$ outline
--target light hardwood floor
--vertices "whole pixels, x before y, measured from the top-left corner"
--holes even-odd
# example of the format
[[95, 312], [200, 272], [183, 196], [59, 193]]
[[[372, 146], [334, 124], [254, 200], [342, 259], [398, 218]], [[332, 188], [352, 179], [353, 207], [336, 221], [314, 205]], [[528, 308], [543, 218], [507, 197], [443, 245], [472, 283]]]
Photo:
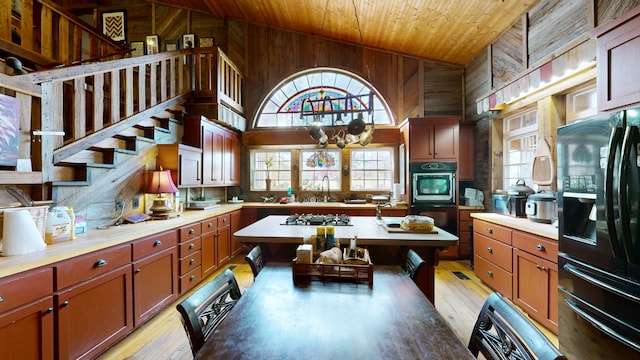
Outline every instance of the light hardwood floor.
[[[436, 270], [435, 300], [436, 308], [450, 324], [462, 342], [467, 343], [479, 312], [485, 299], [492, 291], [477, 278], [470, 267], [469, 261], [441, 261]], [[187, 337], [182, 326], [180, 316], [174, 306], [170, 306], [134, 332], [125, 339], [101, 356], [101, 360], [121, 359], [142, 360], [172, 359], [187, 360], [193, 359]], [[244, 255], [234, 257], [223, 269], [217, 272], [213, 276], [230, 266], [235, 266], [233, 271], [241, 288], [245, 289], [253, 283], [253, 276], [249, 267], [244, 260]], [[543, 327], [538, 327], [557, 345], [557, 337]], [[468, 279], [462, 279], [455, 274], [464, 274]]]

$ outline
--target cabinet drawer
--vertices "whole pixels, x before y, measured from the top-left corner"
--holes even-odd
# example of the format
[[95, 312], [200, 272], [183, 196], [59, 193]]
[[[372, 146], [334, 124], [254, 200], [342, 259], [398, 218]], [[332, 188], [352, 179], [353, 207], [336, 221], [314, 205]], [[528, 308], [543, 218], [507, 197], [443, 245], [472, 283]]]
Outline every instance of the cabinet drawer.
[[177, 231], [172, 230], [161, 233], [157, 234], [138, 240], [133, 243], [133, 261], [138, 260], [153, 254], [177, 245]]
[[180, 236], [180, 242], [182, 242], [198, 237], [202, 232], [201, 223], [196, 223], [181, 227], [179, 228]]
[[191, 239], [187, 241], [180, 244], [179, 247], [179, 255], [180, 257], [184, 257], [197, 251], [201, 249], [201, 239], [202, 238], [198, 237], [197, 238]]
[[478, 233], [510, 245], [512, 244], [511, 234], [512, 230], [506, 227], [505, 227], [492, 223], [481, 220], [475, 219], [473, 221], [473, 226], [474, 232]]
[[202, 277], [201, 273], [201, 269], [202, 268], [198, 267], [183, 275], [180, 278], [180, 290], [181, 294], [191, 289], [201, 281]]
[[479, 256], [474, 254], [474, 271], [477, 276], [491, 288], [499, 292], [504, 296], [512, 300], [512, 274]]
[[44, 268], [37, 270], [33, 270], [9, 276], [0, 280], [0, 313], [7, 311], [53, 293], [53, 268]]
[[474, 242], [474, 254], [482, 257], [488, 261], [499, 266], [509, 272], [512, 272], [512, 247], [510, 246], [477, 233], [475, 233]]
[[182, 275], [200, 266], [201, 262], [201, 253], [202, 252], [198, 251], [188, 256], [181, 258], [179, 262], [180, 266], [180, 274]]
[[516, 231], [513, 234], [513, 246], [529, 253], [543, 258], [557, 264], [558, 244], [556, 241], [544, 239], [538, 236], [533, 235]]
[[201, 222], [202, 231], [202, 235], [203, 234], [209, 233], [216, 230], [218, 225], [217, 224], [217, 219], [218, 218], [214, 217], [208, 219]]
[[106, 273], [131, 262], [131, 248], [129, 244], [123, 244], [70, 259], [62, 262], [55, 266], [56, 290], [62, 289], [72, 285]]
[[469, 221], [471, 222], [473, 220], [470, 215], [471, 213], [471, 211], [466, 211], [460, 210], [459, 213], [459, 221]]
[[217, 217], [217, 227], [229, 226], [230, 224], [230, 214], [226, 213], [228, 214], [224, 214]]

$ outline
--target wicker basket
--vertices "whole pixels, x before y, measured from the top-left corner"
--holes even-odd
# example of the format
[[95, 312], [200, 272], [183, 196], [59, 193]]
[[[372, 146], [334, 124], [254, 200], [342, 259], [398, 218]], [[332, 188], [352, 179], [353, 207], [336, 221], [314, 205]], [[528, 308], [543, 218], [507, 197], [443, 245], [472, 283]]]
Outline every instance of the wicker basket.
[[2, 238], [3, 233], [4, 215], [4, 211], [9, 209], [14, 210], [28, 210], [31, 214], [37, 227], [41, 234], [43, 241], [44, 239], [46, 226], [46, 222], [49, 206], [49, 205], [43, 206], [25, 207], [7, 208], [0, 209], [0, 238]]

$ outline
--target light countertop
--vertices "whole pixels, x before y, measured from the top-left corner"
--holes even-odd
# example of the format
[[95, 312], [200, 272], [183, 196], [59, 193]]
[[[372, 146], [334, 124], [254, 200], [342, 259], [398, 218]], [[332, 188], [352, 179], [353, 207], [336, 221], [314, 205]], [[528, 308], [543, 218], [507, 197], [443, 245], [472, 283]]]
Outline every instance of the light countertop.
[[534, 222], [522, 217], [513, 217], [495, 213], [486, 213], [471, 213], [472, 218], [483, 220], [515, 229], [541, 236], [558, 241], [558, 228], [551, 224]]
[[[342, 244], [348, 244], [350, 239], [357, 235], [359, 244], [366, 245], [398, 245], [443, 247], [458, 245], [458, 237], [435, 226], [436, 234], [429, 234], [414, 232], [391, 233], [376, 222], [376, 218], [372, 216], [351, 216], [352, 226], [335, 226], [335, 237]], [[282, 225], [288, 216], [280, 215], [271, 215], [234, 233], [237, 241], [279, 243], [302, 243], [305, 236], [311, 236], [316, 234], [317, 225]]]

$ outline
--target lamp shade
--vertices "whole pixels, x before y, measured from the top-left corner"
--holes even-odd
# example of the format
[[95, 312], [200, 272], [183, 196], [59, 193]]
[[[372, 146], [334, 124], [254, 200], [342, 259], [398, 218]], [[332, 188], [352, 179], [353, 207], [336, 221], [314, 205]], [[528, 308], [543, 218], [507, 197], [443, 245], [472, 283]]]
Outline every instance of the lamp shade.
[[164, 170], [160, 169], [152, 172], [151, 180], [149, 184], [146, 192], [155, 194], [168, 193], [174, 193], [179, 191], [173, 182], [170, 170]]

